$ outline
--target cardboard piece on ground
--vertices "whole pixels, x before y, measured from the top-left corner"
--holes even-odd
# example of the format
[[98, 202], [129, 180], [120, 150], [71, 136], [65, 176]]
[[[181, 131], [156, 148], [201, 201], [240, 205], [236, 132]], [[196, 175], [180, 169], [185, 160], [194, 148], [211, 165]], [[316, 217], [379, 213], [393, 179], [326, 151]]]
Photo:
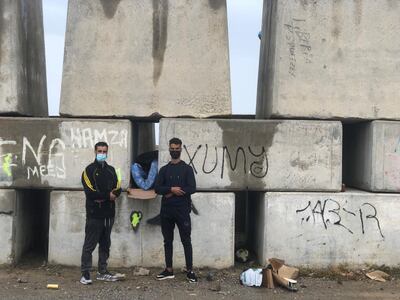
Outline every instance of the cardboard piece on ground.
[[273, 270], [276, 271], [278, 271], [284, 264], [284, 260], [276, 258], [271, 258], [267, 261], [269, 261], [271, 265]]
[[156, 198], [157, 196], [157, 195], [154, 190], [150, 190], [136, 189], [128, 188], [130, 189], [127, 189], [128, 194], [128, 198], [136, 199], [141, 200], [151, 200]]
[[390, 276], [390, 275], [382, 271], [377, 270], [377, 271], [370, 272], [366, 274], [367, 277], [373, 280], [381, 282], [385, 282]]
[[283, 265], [277, 272], [278, 275], [285, 278], [294, 279], [298, 278], [299, 274], [299, 269], [291, 267], [289, 267], [285, 265]]
[[284, 278], [292, 279], [296, 279], [298, 277], [299, 273], [299, 269], [291, 267], [284, 265], [284, 260], [276, 258], [270, 258], [269, 261], [272, 267], [273, 271], [274, 271], [280, 276]]
[[267, 269], [266, 274], [267, 284], [267, 288], [272, 289], [274, 289], [275, 286], [274, 285], [272, 271], [271, 269]]

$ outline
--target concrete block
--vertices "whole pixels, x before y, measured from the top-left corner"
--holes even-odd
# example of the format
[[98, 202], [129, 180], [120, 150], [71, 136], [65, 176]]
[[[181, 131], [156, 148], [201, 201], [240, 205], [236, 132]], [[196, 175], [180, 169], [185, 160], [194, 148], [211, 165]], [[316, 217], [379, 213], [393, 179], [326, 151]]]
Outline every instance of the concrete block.
[[192, 166], [196, 176], [198, 190], [220, 190], [224, 191], [239, 190], [254, 190], [261, 191], [270, 190], [293, 191], [339, 191], [341, 186], [342, 142], [342, 129], [341, 122], [277, 120], [202, 120], [180, 119], [161, 119], [160, 126], [159, 160], [161, 166], [169, 161], [168, 141], [173, 137], [180, 137], [183, 142], [182, 159]]
[[0, 186], [14, 188], [82, 189], [81, 176], [83, 169], [94, 160], [94, 144], [101, 140], [108, 142], [110, 148], [108, 162], [121, 172], [123, 189], [128, 187], [130, 175], [131, 153], [131, 125], [129, 121], [121, 120], [85, 120], [50, 118], [46, 119], [26, 118], [0, 118], [0, 155], [2, 164], [0, 170]]
[[209, 1], [205, 0], [189, 2], [185, 0], [167, 1], [132, 1], [128, 0], [110, 1], [87, 1], [69, 0], [60, 114], [70, 116], [121, 116], [150, 117], [154, 114], [168, 117], [181, 116], [205, 117], [231, 114], [227, 19], [226, 0]]
[[14, 235], [14, 220], [16, 201], [16, 194], [15, 190], [0, 190], [0, 240], [2, 241], [2, 245], [0, 248], [0, 264], [9, 264], [13, 262], [13, 249], [14, 243], [13, 239]]
[[[147, 220], [157, 215], [160, 210], [160, 200], [137, 200], [128, 198], [124, 192], [118, 200], [115, 221], [111, 237], [112, 243], [109, 263], [111, 267], [126, 267], [140, 265], [147, 267], [164, 267], [163, 240], [160, 227], [146, 224]], [[208, 267], [223, 268], [232, 266], [234, 262], [234, 195], [227, 193], [201, 193], [193, 195], [193, 203], [200, 212], [199, 216], [192, 214], [192, 234], [194, 265], [198, 267]], [[58, 264], [73, 265], [79, 266], [84, 237], [85, 217], [85, 204], [83, 192], [55, 191], [51, 193], [50, 214], [49, 245], [49, 262]], [[182, 246], [177, 228], [175, 232], [174, 255], [174, 267], [184, 266], [184, 258]], [[132, 231], [129, 218], [132, 210], [140, 210], [143, 214], [143, 218], [137, 232]], [[94, 250], [93, 265], [97, 265], [97, 250]]]
[[400, 194], [375, 194], [353, 190], [343, 193], [267, 193], [261, 197], [259, 204], [261, 212], [256, 219], [259, 229], [257, 235], [260, 242], [258, 246], [258, 255], [261, 262], [266, 262], [267, 258], [276, 257], [284, 259], [288, 264], [307, 267], [326, 267], [332, 265], [347, 264], [352, 267], [368, 264], [384, 265], [394, 267], [400, 265], [400, 259], [396, 252], [399, 247], [398, 233], [400, 229], [400, 224], [392, 217], [400, 214]]
[[344, 168], [344, 182], [348, 185], [370, 191], [383, 192], [400, 192], [400, 122], [392, 121], [372, 121], [374, 122], [363, 123], [352, 125], [346, 125], [344, 144], [345, 161]]
[[[400, 112], [398, 104], [399, 93], [398, 84], [400, 77], [399, 67], [400, 61], [400, 40], [396, 38], [400, 28], [400, 7], [396, 1], [355, 0], [341, 1], [318, 0], [312, 1], [273, 0], [264, 2], [263, 34], [260, 58], [257, 107], [257, 118], [335, 118], [350, 119], [354, 118], [369, 119], [400, 119]], [[372, 20], [381, 20], [378, 27]]]
[[1, 1], [0, 6], [0, 99], [2, 99], [0, 106], [0, 114], [14, 114], [32, 116], [48, 116], [44, 41], [42, 7], [42, 0], [16, 0], [14, 1]]

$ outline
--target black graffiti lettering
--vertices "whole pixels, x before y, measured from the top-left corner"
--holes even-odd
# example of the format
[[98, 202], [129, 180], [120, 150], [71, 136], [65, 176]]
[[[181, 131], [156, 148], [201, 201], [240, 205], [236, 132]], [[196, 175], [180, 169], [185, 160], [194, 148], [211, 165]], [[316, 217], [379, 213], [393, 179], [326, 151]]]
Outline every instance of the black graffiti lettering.
[[218, 155], [217, 148], [215, 145], [215, 162], [214, 166], [210, 171], [206, 171], [205, 168], [205, 166], [208, 154], [208, 144], [206, 144], [206, 151], [203, 162], [202, 170], [205, 174], [209, 174], [213, 172], [217, 167], [218, 163]]
[[[306, 211], [307, 209], [311, 207], [311, 201], [308, 201], [308, 203], [306, 207], [305, 208], [296, 210], [296, 214], [302, 212]], [[310, 217], [309, 215], [306, 219], [306, 222], [308, 222], [310, 218]], [[303, 217], [302, 216], [301, 223], [302, 224], [305, 218]]]
[[[373, 209], [373, 214], [369, 214], [364, 217], [367, 219], [373, 219], [375, 220], [380, 234], [383, 239], [384, 237], [384, 236], [381, 229], [379, 220], [377, 217], [377, 211], [375, 207], [372, 204], [368, 203], [364, 203], [361, 205], [360, 212], [360, 216], [362, 213], [362, 208], [365, 206], [369, 207]], [[364, 233], [364, 223], [362, 227], [363, 235]]]
[[[315, 214], [317, 214], [321, 215], [321, 218], [325, 228], [326, 230], [327, 228], [326, 222], [324, 216], [324, 212], [325, 202], [323, 207], [322, 204], [320, 200], [316, 202], [316, 204], [312, 210], [312, 214], [314, 221], [314, 225], [315, 223]], [[318, 209], [320, 210], [317, 210]]]
[[197, 172], [195, 164], [193, 163], [194, 159], [196, 156], [199, 150], [202, 146], [203, 145], [199, 145], [193, 155], [194, 156], [190, 156], [190, 155], [187, 149], [186, 145], [183, 146], [183, 147], [189, 159], [189, 163], [187, 163], [191, 166], [192, 166], [194, 173], [197, 174]]
[[[240, 146], [230, 147], [225, 145], [219, 148], [216, 146], [211, 146], [208, 144], [199, 144], [195, 150], [191, 152], [189, 148], [185, 145], [182, 146], [188, 158], [188, 163], [193, 169], [195, 174], [201, 172], [208, 175], [214, 172], [220, 172], [221, 179], [224, 178], [226, 170], [226, 164], [230, 170], [237, 173], [243, 173], [243, 176], [253, 176], [256, 178], [263, 178], [268, 174], [269, 166], [267, 152], [262, 145], [260, 151], [254, 151], [254, 147], [248, 146], [244, 147]], [[215, 151], [215, 160], [210, 160], [209, 156], [212, 155], [211, 151]], [[240, 166], [243, 162], [243, 168]], [[204, 148], [204, 152], [200, 150]]]
[[222, 156], [222, 160], [221, 177], [222, 180], [224, 172], [225, 157], [225, 153], [226, 153], [229, 159], [229, 165], [232, 171], [235, 171], [237, 167], [238, 163], [239, 152], [241, 152], [243, 156], [243, 162], [244, 174], [246, 174], [246, 155], [243, 148], [242, 147], [238, 147], [236, 151], [235, 159], [233, 165], [232, 163], [232, 159], [229, 151], [227, 146], [225, 146], [223, 147]]
[[[341, 208], [340, 204], [336, 201], [332, 199], [326, 199], [325, 202], [324, 206], [329, 200], [329, 203], [333, 203], [337, 206], [336, 207], [335, 209], [328, 210], [329, 213], [332, 213], [337, 216], [338, 219], [332, 223], [335, 225], [340, 226], [344, 228], [352, 234], [353, 234], [353, 231], [352, 231], [347, 227], [341, 223], [342, 217], [341, 219], [340, 212], [340, 208]], [[328, 218], [327, 222], [330, 221]]]
[[359, 209], [359, 213], [361, 224], [362, 234], [365, 234], [364, 225], [363, 218], [363, 214], [361, 208]]
[[[354, 234], [354, 231], [342, 222], [343, 218], [342, 212], [346, 213], [352, 217], [359, 217], [360, 222], [361, 226], [361, 231], [363, 235], [366, 233], [365, 225], [365, 221], [370, 219], [374, 219], [376, 223], [379, 233], [383, 239], [384, 237], [381, 227], [380, 222], [377, 215], [377, 209], [372, 204], [368, 203], [363, 203], [359, 209], [357, 214], [342, 207], [338, 201], [329, 198], [323, 201], [319, 200], [315, 202], [314, 206], [311, 201], [308, 201], [306, 207], [296, 210], [296, 214], [301, 213], [307, 213], [308, 215], [301, 217], [301, 225], [304, 221], [308, 222], [312, 217], [314, 225], [316, 222], [316, 218], [320, 216], [323, 225], [326, 231], [330, 224], [341, 227], [351, 234]], [[366, 214], [366, 209], [372, 209], [372, 212]]]
[[[252, 150], [250, 146], [248, 146], [249, 153], [253, 155], [253, 156], [257, 158], [262, 157], [261, 160], [255, 161], [254, 162], [250, 164], [250, 171], [253, 176], [257, 178], [261, 178], [265, 177], [268, 172], [268, 160], [266, 151], [264, 147], [262, 147], [262, 150], [260, 154], [255, 154]], [[265, 170], [263, 167], [264, 159], [265, 157]]]
[[355, 216], [357, 215], [353, 212], [351, 212], [344, 208], [341, 209], [347, 213], [351, 214], [351, 215]]

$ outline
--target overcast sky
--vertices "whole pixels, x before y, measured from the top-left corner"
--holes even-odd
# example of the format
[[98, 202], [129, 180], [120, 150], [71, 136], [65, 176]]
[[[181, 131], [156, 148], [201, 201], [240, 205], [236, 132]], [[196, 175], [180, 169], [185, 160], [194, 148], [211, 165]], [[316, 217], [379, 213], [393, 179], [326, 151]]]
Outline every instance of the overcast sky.
[[[262, 5], [263, 0], [227, 0], [228, 6], [228, 16], [230, 55], [230, 62], [232, 101], [233, 114], [255, 114], [255, 109], [258, 70], [259, 50], [260, 42], [257, 35], [261, 27]], [[46, 51], [47, 73], [49, 110], [50, 115], [58, 115], [63, 61], [65, 28], [66, 26], [67, 0], [43, 0], [43, 5]]]

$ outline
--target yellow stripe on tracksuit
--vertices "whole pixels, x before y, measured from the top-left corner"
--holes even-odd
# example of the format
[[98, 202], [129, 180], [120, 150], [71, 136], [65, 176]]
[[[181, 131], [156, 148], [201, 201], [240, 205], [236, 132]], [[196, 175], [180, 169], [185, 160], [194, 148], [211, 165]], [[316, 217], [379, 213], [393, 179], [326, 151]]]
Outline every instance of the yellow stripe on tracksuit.
[[86, 170], [84, 170], [83, 175], [84, 181], [89, 189], [93, 191], [96, 191], [90, 181], [87, 175]]
[[119, 167], [118, 169], [116, 169], [117, 180], [117, 184], [116, 189], [120, 189], [121, 185], [121, 180], [122, 176], [121, 175], [121, 171]]

